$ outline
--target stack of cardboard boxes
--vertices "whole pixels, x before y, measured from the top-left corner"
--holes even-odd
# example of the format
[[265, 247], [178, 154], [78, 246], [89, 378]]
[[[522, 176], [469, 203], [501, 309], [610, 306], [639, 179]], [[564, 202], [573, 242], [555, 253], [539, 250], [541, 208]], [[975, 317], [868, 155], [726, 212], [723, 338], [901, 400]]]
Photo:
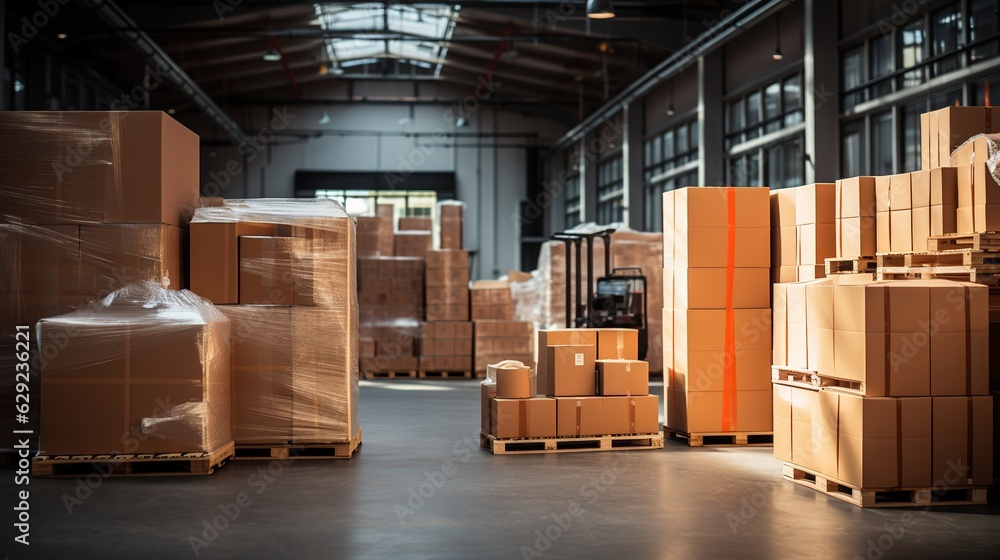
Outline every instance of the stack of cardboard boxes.
[[420, 370], [427, 372], [473, 372], [473, 323], [468, 321], [430, 321], [421, 324], [420, 354]]
[[465, 204], [457, 201], [443, 201], [438, 203], [436, 208], [437, 218], [436, 226], [437, 248], [442, 249], [463, 249], [463, 217]]
[[771, 431], [770, 367], [771, 329], [769, 263], [770, 234], [768, 189], [747, 187], [692, 187], [664, 193], [664, 334], [665, 426], [675, 431], [690, 434], [716, 434]]
[[428, 321], [468, 321], [470, 300], [469, 275], [469, 259], [468, 252], [463, 250], [431, 250], [427, 255], [426, 302], [426, 315]]
[[432, 247], [432, 233], [429, 231], [410, 231], [398, 230], [394, 236], [394, 255], [398, 257], [414, 257], [426, 259], [428, 253]]
[[514, 311], [510, 287], [508, 281], [493, 281], [481, 280], [473, 283], [470, 290], [471, 315], [472, 321], [491, 320], [499, 320], [508, 321], [513, 320]]
[[516, 360], [528, 364], [532, 363], [533, 355], [532, 347], [533, 325], [529, 322], [505, 321], [475, 321], [474, 326], [474, 369], [477, 374], [486, 374], [488, 365], [505, 360]]
[[[858, 488], [932, 487], [945, 482], [953, 486], [992, 483], [992, 399], [988, 394], [988, 289], [981, 285], [943, 280], [874, 282], [865, 274], [809, 283], [775, 286], [775, 363], [795, 367], [804, 363], [823, 377], [854, 383], [854, 390], [833, 390], [787, 384], [782, 377], [774, 383], [774, 452], [776, 458]], [[793, 322], [794, 314], [807, 319]], [[786, 314], [787, 323], [777, 319]]]
[[[374, 257], [381, 256], [386, 257], [393, 256], [395, 239], [393, 231], [393, 219], [390, 211], [389, 216], [363, 217], [355, 218], [357, 226], [357, 253], [359, 257]], [[391, 207], [391, 205], [378, 205], [387, 206]]]
[[410, 217], [402, 216], [398, 218], [397, 227], [398, 231], [420, 231], [431, 232], [433, 229], [433, 222], [431, 218], [425, 217]]
[[[33, 327], [40, 319], [67, 313], [85, 302], [103, 297], [133, 281], [169, 278], [169, 287], [176, 290], [186, 286], [187, 223], [198, 204], [199, 137], [163, 112], [0, 112], [0, 241], [0, 348], [6, 349], [0, 357], [0, 366], [14, 354], [14, 336], [16, 325]], [[13, 404], [14, 378], [10, 376], [0, 381], [0, 402]], [[7, 428], [0, 447], [14, 445]], [[0, 420], [6, 426], [12, 415]]]
[[825, 277], [825, 258], [836, 256], [835, 226], [836, 218], [835, 207], [836, 185], [832, 183], [821, 183], [783, 189], [771, 192], [772, 253], [771, 262], [773, 282], [791, 282], [817, 279]]
[[372, 350], [363, 356], [362, 366], [363, 372], [392, 372], [415, 371], [420, 367], [415, 339], [419, 339], [419, 324], [424, 312], [424, 289], [425, 259], [414, 257], [373, 257], [358, 259], [359, 275], [359, 297], [362, 345]]
[[637, 360], [637, 331], [624, 329], [564, 329], [560, 330], [540, 330], [538, 334], [537, 390], [532, 390], [530, 369], [518, 364], [502, 363], [495, 367], [495, 379], [489, 376], [483, 385], [483, 431], [497, 438], [532, 438], [577, 437], [657, 433], [659, 429], [658, 418], [658, 397], [648, 394], [648, 363]]
[[236, 444], [316, 444], [355, 441], [360, 433], [358, 413], [358, 310], [354, 223], [336, 202], [325, 200], [294, 201], [261, 199], [257, 200], [228, 200], [223, 207], [198, 209], [192, 222], [192, 290], [215, 303], [232, 323], [233, 431]]

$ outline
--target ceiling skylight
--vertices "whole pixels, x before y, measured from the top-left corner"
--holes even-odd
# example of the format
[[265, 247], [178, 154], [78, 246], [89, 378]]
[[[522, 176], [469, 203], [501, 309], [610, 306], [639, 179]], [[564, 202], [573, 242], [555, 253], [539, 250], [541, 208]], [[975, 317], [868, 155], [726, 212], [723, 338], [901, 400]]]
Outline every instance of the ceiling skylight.
[[455, 26], [453, 19], [458, 9], [439, 4], [390, 5], [368, 2], [349, 6], [319, 3], [315, 5], [316, 14], [322, 28], [339, 36], [326, 38], [326, 51], [330, 60], [340, 62], [342, 67], [351, 67], [363, 64], [350, 62], [383, 58], [396, 59], [424, 69], [432, 69], [435, 75], [439, 74], [447, 52], [447, 47]]

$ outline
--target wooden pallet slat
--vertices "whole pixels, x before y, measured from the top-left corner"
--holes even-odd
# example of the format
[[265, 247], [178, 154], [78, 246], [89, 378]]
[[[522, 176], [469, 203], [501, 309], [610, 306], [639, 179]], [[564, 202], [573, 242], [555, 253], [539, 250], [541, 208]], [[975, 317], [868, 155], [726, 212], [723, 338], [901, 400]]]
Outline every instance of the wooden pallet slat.
[[837, 274], [858, 274], [875, 272], [876, 264], [876, 257], [866, 256], [864, 257], [837, 257], [825, 259], [825, 271], [827, 276]]
[[877, 280], [888, 280], [936, 278], [978, 283], [993, 287], [1000, 286], [1000, 266], [934, 266], [912, 267], [888, 267], [878, 268], [876, 275]]
[[692, 433], [665, 427], [664, 432], [668, 438], [679, 442], [686, 443], [691, 447], [714, 446], [773, 446], [773, 431], [720, 432]]
[[793, 385], [829, 388], [834, 388], [863, 396], [865, 392], [865, 383], [832, 377], [810, 370], [777, 365], [772, 365], [772, 380]]
[[346, 442], [331, 442], [309, 443], [290, 442], [268, 443], [240, 443], [235, 446], [235, 460], [260, 460], [283, 459], [308, 460], [351, 459], [362, 443], [362, 431]]
[[36, 456], [32, 462], [32, 475], [42, 477], [77, 476], [97, 472], [107, 476], [153, 476], [208, 475], [234, 456], [234, 443], [230, 442], [211, 452], [186, 453], [134, 454], [105, 454], [62, 456]]
[[876, 259], [877, 268], [898, 267], [968, 267], [983, 271], [995, 271], [996, 267], [1000, 267], [1000, 253], [974, 249], [956, 249], [952, 250], [916, 252], [889, 252], [877, 254]]
[[956, 234], [947, 234], [934, 236], [930, 236], [928, 242], [928, 248], [933, 251], [941, 251], [957, 249], [973, 249], [1000, 250], [1000, 233], [996, 232], [990, 232], [986, 233]]
[[448, 371], [432, 370], [426, 371], [422, 370], [418, 372], [418, 377], [422, 379], [470, 379], [474, 378], [474, 373], [471, 371]]
[[655, 449], [663, 449], [663, 432], [655, 434], [638, 434], [545, 438], [501, 439], [489, 434], [481, 434], [481, 447], [488, 448], [493, 455], [501, 455], [608, 451]]
[[862, 508], [883, 507], [916, 507], [970, 505], [983, 505], [987, 503], [987, 486], [953, 486], [945, 488], [919, 487], [862, 489], [818, 472], [785, 462], [781, 471], [784, 479]]

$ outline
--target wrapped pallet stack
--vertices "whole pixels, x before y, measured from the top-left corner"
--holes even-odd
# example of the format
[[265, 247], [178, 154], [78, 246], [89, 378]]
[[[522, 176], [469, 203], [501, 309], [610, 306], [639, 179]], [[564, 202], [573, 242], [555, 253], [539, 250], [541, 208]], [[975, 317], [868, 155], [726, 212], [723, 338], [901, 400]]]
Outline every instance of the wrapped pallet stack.
[[324, 199], [259, 199], [255, 200], [227, 200], [222, 207], [198, 209], [192, 222], [192, 290], [211, 300], [232, 322], [233, 427], [238, 456], [261, 454], [266, 457], [300, 453], [333, 457], [350, 457], [360, 444], [361, 434], [358, 412], [358, 297], [355, 250], [355, 224], [338, 203]]
[[[189, 219], [199, 204], [199, 137], [162, 111], [125, 112], [0, 112], [0, 234], [0, 349], [0, 367], [12, 359], [16, 326], [32, 327], [42, 318], [68, 313], [94, 299], [99, 299], [135, 281], [168, 279], [171, 290], [186, 287], [186, 251]], [[0, 383], [0, 404], [14, 408], [14, 376], [6, 376]], [[4, 416], [0, 425], [6, 427], [0, 448], [12, 448], [13, 416]], [[42, 365], [33, 355], [34, 372]]]
[[576, 450], [647, 449], [662, 448], [663, 442], [658, 420], [658, 396], [649, 394], [649, 371], [647, 362], [638, 360], [638, 331], [630, 329], [556, 329], [538, 331], [539, 358], [536, 364], [536, 376], [521, 361], [507, 360], [487, 366], [487, 379], [482, 382], [482, 422], [483, 444], [497, 454]]
[[687, 439], [691, 445], [699, 445], [706, 436], [720, 436], [744, 444], [747, 437], [770, 436], [771, 426], [769, 351], [771, 346], [769, 189], [765, 188], [739, 187], [691, 187], [664, 193], [664, 285], [663, 338], [665, 395], [664, 402], [665, 430]]

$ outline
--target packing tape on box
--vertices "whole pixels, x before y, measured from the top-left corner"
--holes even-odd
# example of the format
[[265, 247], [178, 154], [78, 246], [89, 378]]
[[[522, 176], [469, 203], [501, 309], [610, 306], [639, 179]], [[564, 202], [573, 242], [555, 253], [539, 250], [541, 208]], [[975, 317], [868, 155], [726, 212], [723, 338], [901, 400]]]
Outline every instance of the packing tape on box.
[[625, 332], [620, 330], [616, 331], [616, 357], [621, 358], [625, 356]]
[[582, 400], [576, 400], [576, 424], [575, 435], [579, 437], [581, 435], [582, 417]]
[[630, 433], [637, 433], [636, 426], [636, 409], [637, 407], [635, 399], [630, 398], [629, 403], [629, 423]]
[[735, 428], [737, 399], [735, 361], [736, 356], [735, 343], [735, 311], [733, 305], [735, 265], [736, 233], [736, 192], [734, 188], [727, 188], [727, 258], [726, 281], [726, 317], [725, 332], [723, 394], [722, 421], [722, 432], [731, 432]]

